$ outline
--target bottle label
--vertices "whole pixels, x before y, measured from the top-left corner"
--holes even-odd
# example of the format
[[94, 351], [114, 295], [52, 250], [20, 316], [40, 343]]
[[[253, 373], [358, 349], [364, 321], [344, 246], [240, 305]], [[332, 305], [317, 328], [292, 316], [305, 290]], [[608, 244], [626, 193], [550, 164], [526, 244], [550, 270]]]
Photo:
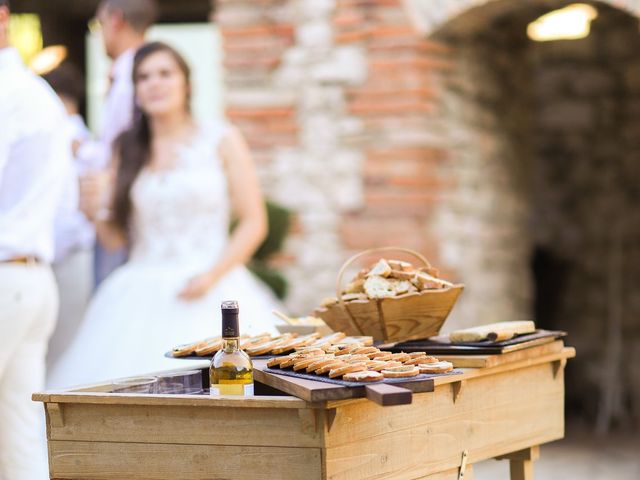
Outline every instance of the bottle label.
[[254, 396], [254, 384], [252, 383], [250, 384], [220, 384], [212, 385], [210, 389], [210, 395], [227, 395], [250, 396]]
[[236, 301], [226, 301], [222, 303], [222, 338], [235, 338], [239, 337], [239, 309]]

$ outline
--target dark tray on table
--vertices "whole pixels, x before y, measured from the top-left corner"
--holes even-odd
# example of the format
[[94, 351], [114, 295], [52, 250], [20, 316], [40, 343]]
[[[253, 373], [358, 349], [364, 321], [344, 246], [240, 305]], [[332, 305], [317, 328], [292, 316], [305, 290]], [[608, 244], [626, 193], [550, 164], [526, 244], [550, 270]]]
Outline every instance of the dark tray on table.
[[379, 349], [395, 352], [410, 352], [423, 351], [435, 355], [452, 355], [467, 354], [471, 355], [486, 354], [500, 354], [520, 350], [547, 343], [568, 336], [565, 331], [552, 331], [539, 329], [532, 333], [517, 336], [511, 339], [497, 342], [487, 341], [467, 343], [451, 343], [447, 335], [432, 337], [428, 339], [403, 342], [385, 343], [376, 345]]

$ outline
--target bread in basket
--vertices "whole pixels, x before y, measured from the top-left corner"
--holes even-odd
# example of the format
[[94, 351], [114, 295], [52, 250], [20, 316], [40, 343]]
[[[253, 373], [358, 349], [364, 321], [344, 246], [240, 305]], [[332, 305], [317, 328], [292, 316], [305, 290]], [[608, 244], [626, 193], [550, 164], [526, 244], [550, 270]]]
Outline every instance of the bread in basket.
[[[388, 341], [398, 341], [422, 339], [437, 335], [465, 285], [451, 283], [439, 278], [437, 270], [433, 268], [425, 257], [410, 249], [395, 247], [382, 247], [361, 252], [347, 260], [340, 270], [337, 281], [336, 298], [325, 301], [322, 306], [315, 311], [314, 315], [321, 318], [335, 331], [341, 331], [349, 335], [371, 335], [375, 340]], [[365, 256], [391, 251], [408, 253], [419, 259], [423, 265], [417, 268], [408, 262], [381, 259], [370, 269], [360, 271], [346, 288], [342, 288], [344, 272], [356, 260]]]

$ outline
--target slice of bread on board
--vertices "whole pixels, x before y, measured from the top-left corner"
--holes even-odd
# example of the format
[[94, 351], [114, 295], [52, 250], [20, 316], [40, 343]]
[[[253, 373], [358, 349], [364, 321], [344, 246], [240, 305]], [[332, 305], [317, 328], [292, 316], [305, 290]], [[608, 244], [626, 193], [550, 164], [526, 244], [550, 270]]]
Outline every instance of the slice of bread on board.
[[449, 336], [452, 343], [471, 342], [477, 342], [486, 340], [497, 341], [502, 341], [510, 339], [517, 335], [535, 332], [535, 325], [533, 321], [509, 321], [507, 322], [500, 322], [451, 332]]

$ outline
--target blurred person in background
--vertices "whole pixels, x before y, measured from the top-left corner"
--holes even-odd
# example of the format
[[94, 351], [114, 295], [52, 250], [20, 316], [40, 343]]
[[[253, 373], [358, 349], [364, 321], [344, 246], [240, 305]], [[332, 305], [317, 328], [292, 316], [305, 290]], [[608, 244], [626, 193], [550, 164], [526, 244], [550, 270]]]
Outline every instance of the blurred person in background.
[[[103, 108], [100, 124], [100, 134], [97, 142], [83, 142], [78, 152], [84, 163], [92, 166], [94, 172], [103, 172], [107, 169], [111, 156], [112, 144], [116, 137], [130, 126], [134, 109], [132, 73], [133, 60], [136, 50], [143, 44], [146, 31], [157, 19], [157, 6], [154, 0], [102, 0], [98, 6], [92, 26], [100, 30], [106, 53], [113, 61], [109, 77], [109, 89]], [[95, 248], [94, 271], [94, 280], [96, 287], [112, 271], [126, 260], [127, 252], [125, 247], [117, 251], [107, 252], [97, 243]]]
[[[60, 300], [58, 322], [49, 343], [46, 365], [51, 366], [68, 346], [76, 332], [83, 317], [93, 289], [93, 253], [95, 242], [95, 231], [93, 225], [78, 208], [78, 203], [72, 210], [64, 207], [70, 202], [63, 202], [57, 214], [55, 222], [55, 254], [53, 268], [58, 285]], [[65, 63], [43, 76], [61, 100], [67, 112], [66, 123], [72, 143], [74, 153], [78, 151], [78, 146], [89, 138], [90, 134], [80, 113], [80, 107], [84, 97], [84, 79], [79, 70], [69, 63]], [[74, 166], [65, 185], [64, 196], [68, 198], [77, 198], [79, 177], [91, 170], [92, 166], [84, 163], [82, 157], [74, 156]]]
[[[84, 184], [81, 189], [81, 207], [95, 223], [97, 234], [104, 245], [115, 249], [130, 243], [132, 252], [127, 263], [116, 270], [97, 290], [78, 335], [51, 372], [51, 385], [58, 387], [135, 375], [181, 366], [180, 360], [165, 358], [164, 354], [174, 346], [219, 334], [222, 322], [218, 314], [221, 300], [234, 299], [239, 301], [243, 334], [277, 333], [272, 309], [277, 306], [267, 287], [254, 278], [244, 266], [266, 236], [267, 226], [265, 209], [252, 157], [245, 140], [238, 130], [224, 124], [198, 125], [190, 114], [191, 87], [187, 63], [174, 49], [160, 42], [145, 44], [137, 51], [134, 63], [136, 102], [141, 110], [131, 129], [122, 134], [116, 142], [113, 181], [110, 194], [105, 195], [103, 183]], [[228, 235], [232, 211], [238, 221], [233, 233]]]
[[7, 480], [43, 480], [48, 477], [43, 407], [31, 401], [32, 393], [44, 388], [45, 360], [48, 340], [56, 322], [58, 307], [57, 287], [50, 266], [54, 256], [54, 220], [63, 187], [71, 168], [71, 141], [66, 135], [64, 107], [46, 82], [25, 68], [17, 51], [8, 45], [9, 7], [8, 0], [0, 0], [0, 478]]

